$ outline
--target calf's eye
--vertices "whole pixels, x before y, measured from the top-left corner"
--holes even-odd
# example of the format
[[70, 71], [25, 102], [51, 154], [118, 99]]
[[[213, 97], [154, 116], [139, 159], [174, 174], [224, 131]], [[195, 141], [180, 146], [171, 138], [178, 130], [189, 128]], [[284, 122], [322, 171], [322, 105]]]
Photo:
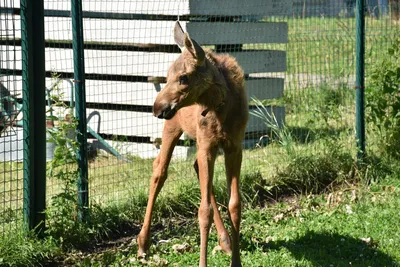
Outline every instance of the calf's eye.
[[183, 75], [179, 77], [179, 84], [182, 85], [187, 85], [189, 81], [188, 78], [188, 76], [187, 75]]

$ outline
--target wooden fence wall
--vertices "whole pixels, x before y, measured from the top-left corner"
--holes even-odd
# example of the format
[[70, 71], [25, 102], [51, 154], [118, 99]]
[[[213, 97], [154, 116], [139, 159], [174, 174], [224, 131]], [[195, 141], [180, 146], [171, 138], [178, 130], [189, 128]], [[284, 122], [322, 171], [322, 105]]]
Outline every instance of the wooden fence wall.
[[[201, 45], [212, 46], [220, 52], [228, 52], [236, 57], [246, 74], [246, 86], [249, 98], [268, 99], [283, 97], [284, 80], [269, 73], [286, 72], [286, 51], [256, 50], [247, 50], [248, 44], [287, 43], [288, 25], [283, 22], [275, 23], [257, 21], [263, 17], [286, 13], [293, 7], [289, 1], [269, 0], [222, 0], [218, 1], [206, 0], [167, 1], [163, 0], [111, 1], [83, 1], [84, 19], [85, 58], [87, 112], [89, 119], [88, 125], [106, 139], [111, 145], [122, 153], [130, 153], [144, 157], [155, 157], [158, 149], [155, 143], [161, 136], [163, 121], [152, 117], [151, 107], [158, 91], [163, 87], [168, 67], [177, 57], [180, 51], [173, 41], [173, 27], [178, 15], [184, 29]], [[46, 75], [48, 88], [54, 80], [54, 73], [62, 78], [69, 79], [73, 78], [72, 33], [72, 25], [70, 15], [70, 1], [45, 1]], [[16, 23], [6, 25], [3, 17], [1, 28], [14, 34], [12, 42], [3, 33], [0, 45], [1, 58], [6, 58], [14, 63], [7, 68], [0, 69], [3, 76], [21, 74], [21, 49], [19, 45], [10, 50], [10, 44], [20, 45], [19, 1], [15, 1], [13, 8], [7, 11], [14, 16]], [[251, 146], [258, 137], [265, 133], [266, 127], [262, 120], [252, 116], [247, 127], [247, 146]], [[284, 121], [285, 111], [284, 107], [270, 107], [280, 123]], [[13, 94], [21, 93], [22, 82], [16, 82], [8, 85], [8, 90]], [[65, 93], [65, 101], [70, 101], [70, 85], [65, 82], [60, 85]], [[176, 156], [187, 156], [187, 147], [179, 146], [174, 152]], [[94, 145], [99, 144], [96, 140], [92, 139]], [[181, 146], [186, 142], [182, 139]]]

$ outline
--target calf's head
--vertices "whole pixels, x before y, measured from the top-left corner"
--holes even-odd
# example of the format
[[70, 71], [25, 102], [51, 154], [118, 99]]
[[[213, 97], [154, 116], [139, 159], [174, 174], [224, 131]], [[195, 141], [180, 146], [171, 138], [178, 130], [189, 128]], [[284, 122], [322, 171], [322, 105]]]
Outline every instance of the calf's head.
[[190, 38], [188, 34], [183, 32], [183, 31], [178, 21], [174, 29], [174, 37], [175, 41], [182, 50], [182, 52], [176, 61], [169, 68], [167, 76], [167, 83], [157, 96], [153, 106], [153, 112], [154, 116], [163, 119], [172, 119], [178, 110], [183, 107], [189, 106], [197, 102], [198, 99], [204, 92], [208, 88], [212, 81], [212, 73], [208, 68], [205, 52], [196, 41]]

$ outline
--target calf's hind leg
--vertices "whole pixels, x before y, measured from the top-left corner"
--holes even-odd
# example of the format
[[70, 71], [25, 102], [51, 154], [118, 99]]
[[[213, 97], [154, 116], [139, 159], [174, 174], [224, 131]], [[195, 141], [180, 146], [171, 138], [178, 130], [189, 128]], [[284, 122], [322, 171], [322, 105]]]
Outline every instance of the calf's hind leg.
[[242, 159], [242, 150], [240, 145], [235, 148], [229, 149], [225, 149], [225, 163], [229, 196], [229, 203], [228, 207], [229, 211], [229, 216], [231, 221], [232, 229], [232, 258], [231, 267], [240, 267], [242, 266], [240, 258], [239, 235], [241, 216], [240, 184], [239, 177], [240, 179], [240, 171]]

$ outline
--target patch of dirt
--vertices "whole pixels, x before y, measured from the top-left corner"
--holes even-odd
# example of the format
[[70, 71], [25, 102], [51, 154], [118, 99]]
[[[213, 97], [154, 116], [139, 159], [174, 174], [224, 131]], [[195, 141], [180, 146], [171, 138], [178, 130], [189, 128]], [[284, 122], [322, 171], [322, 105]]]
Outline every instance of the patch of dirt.
[[[65, 267], [76, 266], [76, 263], [86, 261], [90, 262], [91, 259], [101, 259], [106, 254], [115, 254], [119, 253], [128, 254], [134, 254], [137, 249], [137, 245], [136, 241], [141, 225], [137, 224], [130, 226], [125, 226], [125, 229], [120, 229], [104, 238], [101, 242], [95, 243], [85, 249], [71, 251], [56, 259], [52, 262], [44, 266], [51, 267]], [[168, 218], [153, 225], [151, 230], [152, 238], [152, 243], [160, 243], [165, 242], [172, 238], [182, 234], [182, 229], [193, 227], [195, 218]]]
[[73, 250], [66, 253], [60, 257], [56, 258], [53, 262], [47, 264], [44, 266], [51, 267], [63, 267], [76, 266], [76, 262], [81, 262], [87, 259], [97, 258], [107, 253], [115, 253], [119, 251], [124, 251], [129, 252], [136, 243], [136, 239], [138, 234], [140, 230], [140, 225], [136, 224], [126, 225], [122, 228], [104, 237], [104, 239], [99, 242], [94, 243], [83, 249], [77, 250]]

